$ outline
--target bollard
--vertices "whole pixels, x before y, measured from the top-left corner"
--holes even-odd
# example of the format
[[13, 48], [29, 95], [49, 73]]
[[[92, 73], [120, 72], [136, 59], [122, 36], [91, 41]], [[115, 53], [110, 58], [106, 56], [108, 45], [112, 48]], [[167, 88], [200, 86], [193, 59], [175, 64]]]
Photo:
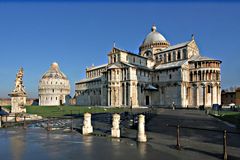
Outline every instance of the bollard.
[[116, 138], [120, 138], [120, 131], [119, 127], [120, 119], [120, 115], [118, 114], [114, 114], [113, 117], [112, 121], [112, 125], [113, 127], [111, 129], [111, 136]]
[[47, 125], [47, 131], [50, 131], [50, 127], [49, 122], [50, 120], [48, 118]]
[[2, 126], [2, 116], [0, 116], [0, 129]]
[[147, 138], [145, 132], [145, 116], [141, 114], [140, 116], [139, 114], [138, 121], [138, 128], [137, 141], [140, 142], [147, 142]]
[[73, 131], [73, 117], [71, 115], [71, 131]]
[[26, 117], [24, 115], [24, 118], [23, 129], [26, 129]]
[[180, 150], [181, 149], [180, 144], [180, 127], [181, 126], [177, 125], [177, 142], [176, 146], [177, 150]]
[[223, 132], [223, 160], [227, 160], [227, 132], [225, 129]]
[[89, 113], [85, 113], [84, 115], [84, 119], [83, 123], [82, 132], [83, 135], [87, 135], [93, 132], [93, 128], [91, 124], [91, 114]]

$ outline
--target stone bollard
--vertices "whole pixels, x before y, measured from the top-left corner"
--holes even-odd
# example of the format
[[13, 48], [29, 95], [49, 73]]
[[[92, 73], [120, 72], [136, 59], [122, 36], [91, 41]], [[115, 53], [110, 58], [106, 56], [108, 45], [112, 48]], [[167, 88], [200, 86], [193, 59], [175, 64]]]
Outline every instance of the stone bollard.
[[2, 126], [2, 116], [0, 116], [0, 129]]
[[84, 116], [84, 118], [82, 130], [82, 134], [85, 135], [89, 134], [93, 132], [93, 128], [91, 124], [91, 114], [89, 113], [85, 113]]
[[147, 139], [145, 131], [145, 116], [141, 114], [140, 116], [139, 114], [138, 121], [138, 128], [137, 141], [140, 142], [147, 142]]
[[112, 125], [113, 127], [111, 129], [111, 136], [116, 138], [120, 138], [120, 131], [119, 127], [120, 119], [120, 115], [118, 114], [114, 114], [113, 116]]

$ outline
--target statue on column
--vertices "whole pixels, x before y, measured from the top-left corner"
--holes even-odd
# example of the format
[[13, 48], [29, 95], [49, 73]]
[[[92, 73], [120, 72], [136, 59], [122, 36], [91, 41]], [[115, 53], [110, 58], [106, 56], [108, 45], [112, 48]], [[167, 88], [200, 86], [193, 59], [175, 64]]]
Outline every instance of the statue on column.
[[11, 98], [11, 104], [12, 108], [11, 109], [11, 113], [19, 113], [26, 112], [25, 103], [26, 105], [26, 99], [27, 95], [26, 92], [24, 88], [23, 82], [23, 78], [24, 72], [22, 67], [21, 67], [16, 76], [15, 85], [15, 87], [13, 91], [9, 95]]
[[24, 72], [22, 67], [21, 67], [16, 76], [15, 85], [15, 90], [14, 88], [13, 92], [18, 93], [22, 93], [26, 94], [26, 93], [24, 89], [23, 80], [23, 76]]

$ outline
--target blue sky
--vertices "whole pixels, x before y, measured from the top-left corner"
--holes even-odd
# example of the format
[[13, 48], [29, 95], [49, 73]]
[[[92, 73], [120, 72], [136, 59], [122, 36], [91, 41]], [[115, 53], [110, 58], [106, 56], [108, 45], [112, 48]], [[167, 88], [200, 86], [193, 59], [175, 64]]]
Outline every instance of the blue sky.
[[190, 40], [191, 34], [195, 34], [195, 39], [201, 51], [202, 55], [222, 60], [222, 87], [224, 88], [240, 84], [239, 64], [240, 54], [239, 50], [240, 44], [240, 3], [194, 2], [171, 3], [165, 2], [138, 3], [134, 2], [128, 3], [94, 2], [90, 3], [84, 2], [63, 2], [59, 3], [49, 2], [43, 3], [37, 2], [33, 3], [29, 2], [20, 3], [10, 2], [12, 3], [0, 2], [0, 53], [1, 57], [0, 68], [0, 97], [9, 97], [6, 95], [12, 91], [17, 70], [22, 66], [25, 71], [24, 80], [24, 84], [29, 97], [37, 97], [38, 82], [44, 72], [47, 71], [51, 63], [55, 61], [59, 63], [61, 69], [68, 77], [71, 83], [72, 96], [74, 92], [74, 83], [85, 76], [85, 68], [92, 64], [99, 65], [107, 62], [107, 55], [113, 45], [113, 41], [116, 41], [116, 46], [133, 52], [138, 53], [138, 48], [146, 35], [150, 30], [152, 24], [156, 24], [159, 32], [163, 34], [168, 41], [172, 44], [180, 43]]

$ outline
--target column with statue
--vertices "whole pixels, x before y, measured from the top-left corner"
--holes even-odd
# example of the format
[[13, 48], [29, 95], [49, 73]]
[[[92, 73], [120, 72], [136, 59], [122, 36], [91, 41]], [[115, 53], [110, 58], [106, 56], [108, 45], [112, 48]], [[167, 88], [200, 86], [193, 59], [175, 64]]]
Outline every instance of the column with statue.
[[22, 67], [21, 67], [16, 76], [15, 84], [15, 88], [14, 89], [9, 95], [11, 98], [11, 104], [12, 108], [11, 109], [11, 113], [24, 113], [26, 112], [26, 108], [25, 107], [27, 95], [25, 89], [24, 90], [23, 79], [24, 71]]

